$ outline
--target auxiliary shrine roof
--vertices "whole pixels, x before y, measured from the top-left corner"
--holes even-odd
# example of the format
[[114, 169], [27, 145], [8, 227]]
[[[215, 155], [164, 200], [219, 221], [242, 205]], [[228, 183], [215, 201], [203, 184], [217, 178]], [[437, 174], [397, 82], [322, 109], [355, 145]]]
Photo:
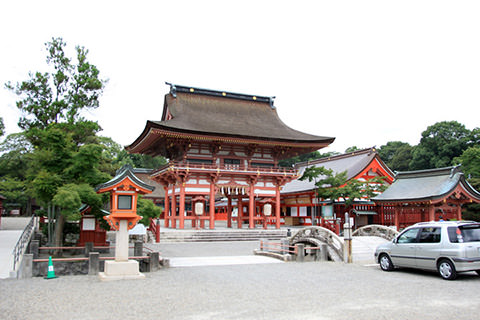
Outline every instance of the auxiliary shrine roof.
[[198, 139], [239, 143], [252, 143], [252, 140], [260, 144], [280, 145], [292, 147], [308, 147], [313, 151], [329, 145], [336, 138], [312, 135], [295, 130], [289, 127], [281, 121], [273, 104], [273, 97], [266, 97], [188, 87], [170, 84], [171, 88], [169, 93], [165, 95], [163, 114], [161, 121], [148, 121], [143, 132], [131, 145], [127, 146], [127, 151], [139, 153], [148, 153], [149, 146], [155, 142], [152, 136], [155, 131], [157, 135], [171, 136], [181, 138]]
[[[347, 179], [349, 180], [358, 176], [363, 172], [377, 168], [381, 176], [385, 176], [388, 181], [392, 181], [393, 175], [391, 171], [383, 162], [374, 148], [368, 148], [348, 153], [299, 163], [295, 164], [298, 171], [299, 176], [302, 176], [307, 167], [324, 167], [331, 170], [336, 173], [347, 171]], [[301, 180], [296, 179], [286, 184], [283, 188], [281, 192], [283, 194], [303, 192], [315, 189], [315, 181]]]
[[459, 166], [442, 168], [403, 172], [397, 172], [394, 183], [390, 186], [381, 194], [371, 199], [376, 202], [393, 202], [419, 201], [421, 202], [438, 200], [447, 197], [460, 187], [463, 195], [457, 194], [458, 198], [468, 198], [476, 202], [480, 202], [480, 193], [473, 188], [466, 180], [464, 175]]

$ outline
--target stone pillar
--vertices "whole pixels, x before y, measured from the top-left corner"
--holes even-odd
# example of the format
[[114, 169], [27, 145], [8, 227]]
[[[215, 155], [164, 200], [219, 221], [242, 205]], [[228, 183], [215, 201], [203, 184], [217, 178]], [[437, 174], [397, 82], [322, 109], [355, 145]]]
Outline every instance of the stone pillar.
[[99, 259], [100, 255], [98, 252], [90, 252], [89, 255], [89, 266], [88, 275], [96, 275], [100, 272], [99, 268], [100, 263]]
[[20, 273], [20, 278], [31, 278], [33, 274], [33, 261], [34, 255], [32, 254], [24, 254], [22, 264], [22, 270], [18, 273]]
[[140, 241], [136, 241], [134, 244], [134, 256], [143, 256], [143, 242]]
[[159, 270], [159, 265], [160, 267], [159, 260], [159, 252], [150, 252], [149, 255], [149, 271], [151, 272]]
[[128, 261], [129, 239], [127, 224], [127, 220], [123, 219], [124, 220], [120, 220], [119, 226], [119, 230], [117, 231], [116, 232], [116, 244], [115, 257], [115, 261], [119, 262], [124, 261]]
[[305, 254], [305, 248], [304, 244], [298, 244], [296, 245], [297, 249], [297, 254], [296, 261], [299, 262], [304, 262]]
[[85, 256], [88, 257], [90, 253], [94, 251], [94, 243], [92, 242], [86, 242], [85, 245]]
[[30, 244], [30, 252], [33, 256], [33, 259], [37, 259], [39, 255], [39, 241], [37, 240], [32, 240]]

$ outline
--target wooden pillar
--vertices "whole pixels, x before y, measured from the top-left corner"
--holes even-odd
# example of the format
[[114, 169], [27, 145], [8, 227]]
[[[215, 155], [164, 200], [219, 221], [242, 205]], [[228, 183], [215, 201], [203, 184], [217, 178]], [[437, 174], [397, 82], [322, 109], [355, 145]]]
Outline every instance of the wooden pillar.
[[394, 223], [397, 231], [399, 231], [400, 227], [399, 216], [400, 212], [400, 208], [397, 206], [395, 206], [394, 209]]
[[243, 208], [242, 197], [240, 194], [237, 199], [237, 206], [238, 210], [237, 217], [238, 228], [241, 229], [242, 227], [242, 223], [243, 223], [242, 219], [243, 215]]
[[179, 209], [179, 227], [180, 229], [184, 229], [185, 211], [185, 184], [181, 182], [180, 189]]
[[211, 181], [210, 186], [209, 205], [209, 227], [210, 229], [214, 229], [215, 225], [215, 186], [214, 181]]
[[169, 202], [168, 188], [166, 185], [164, 188], [165, 195], [164, 200], [164, 223], [165, 227], [169, 228], [169, 207], [170, 209]]
[[433, 205], [429, 205], [428, 208], [428, 220], [430, 221], [434, 221], [435, 219], [435, 207]]
[[230, 196], [228, 196], [227, 199], [228, 199], [227, 206], [227, 226], [228, 228], [232, 228], [232, 200]]
[[460, 221], [462, 220], [462, 211], [461, 204], [457, 204], [456, 212], [457, 220]]
[[280, 198], [280, 187], [277, 183], [276, 188], [276, 196], [275, 205], [275, 209], [276, 225], [275, 223], [276, 229], [280, 229], [280, 205], [281, 207]]
[[250, 229], [255, 228], [254, 222], [255, 204], [254, 183], [253, 185], [253, 182], [250, 186], [249, 195], [249, 227]]
[[176, 229], [176, 202], [175, 185], [174, 183], [172, 186], [172, 191], [171, 202], [172, 200], [171, 206], [172, 210], [171, 211], [171, 224], [172, 228]]
[[384, 205], [380, 205], [380, 223], [381, 225], [385, 225], [385, 220], [384, 209]]

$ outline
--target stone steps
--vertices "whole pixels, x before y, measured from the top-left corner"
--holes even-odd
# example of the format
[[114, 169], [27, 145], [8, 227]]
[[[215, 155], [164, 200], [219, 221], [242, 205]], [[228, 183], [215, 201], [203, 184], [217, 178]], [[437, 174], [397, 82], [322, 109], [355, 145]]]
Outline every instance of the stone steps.
[[267, 239], [278, 240], [287, 236], [287, 230], [234, 230], [228, 231], [218, 230], [190, 230], [186, 231], [182, 230], [166, 231], [160, 231], [160, 237], [161, 241], [170, 242], [202, 242], [225, 241], [254, 241], [262, 239]]

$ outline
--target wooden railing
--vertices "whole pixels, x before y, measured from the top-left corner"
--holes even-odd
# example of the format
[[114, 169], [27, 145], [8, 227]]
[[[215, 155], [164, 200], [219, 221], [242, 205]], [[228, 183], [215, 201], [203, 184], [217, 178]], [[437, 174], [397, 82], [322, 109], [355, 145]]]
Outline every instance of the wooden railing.
[[156, 172], [160, 172], [168, 168], [172, 167], [176, 169], [191, 169], [208, 170], [235, 171], [239, 171], [267, 173], [279, 173], [291, 175], [295, 175], [297, 173], [296, 169], [285, 167], [272, 167], [250, 166], [228, 164], [224, 165], [212, 164], [197, 163], [185, 162], [171, 161], [170, 163], [161, 167], [151, 175], [155, 175]]

